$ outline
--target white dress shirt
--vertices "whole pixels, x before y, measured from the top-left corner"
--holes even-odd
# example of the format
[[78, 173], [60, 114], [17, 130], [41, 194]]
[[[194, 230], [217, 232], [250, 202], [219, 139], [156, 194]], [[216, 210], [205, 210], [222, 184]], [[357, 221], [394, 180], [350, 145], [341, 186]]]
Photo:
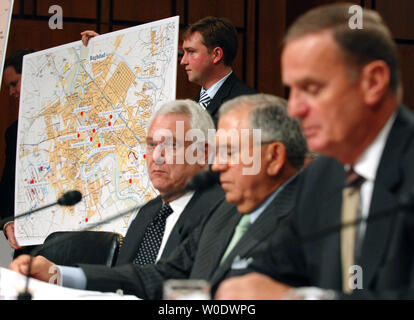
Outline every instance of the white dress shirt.
[[[194, 192], [188, 192], [179, 198], [174, 200], [169, 203], [173, 211], [166, 220], [166, 225], [162, 241], [156, 260], [157, 262], [161, 256], [170, 235], [172, 230], [182, 213], [194, 194]], [[58, 284], [67, 287], [79, 289], [86, 289], [87, 280], [85, 275], [82, 269], [77, 267], [57, 266], [58, 274]]]
[[[371, 144], [367, 147], [357, 160], [353, 168], [355, 172], [365, 179], [363, 184], [361, 185], [360, 194], [360, 209], [361, 217], [365, 219], [368, 217], [377, 171], [385, 145], [393, 124], [395, 120], [396, 114], [394, 113]], [[357, 239], [362, 240], [358, 244], [359, 249], [361, 248], [366, 229], [366, 222], [362, 221], [357, 229], [358, 233]], [[345, 164], [345, 170], [349, 170], [350, 166]]]
[[205, 91], [206, 91], [211, 100], [212, 99], [213, 99], [216, 94], [222, 85], [230, 75], [233, 71], [230, 71], [228, 74], [214, 84], [207, 90], [206, 90], [202, 87], [200, 92], [200, 96]]
[[157, 255], [156, 262], [160, 259], [171, 232], [182, 213], [194, 194], [194, 192], [189, 192], [179, 198], [174, 200], [169, 203], [173, 211], [166, 219], [166, 224], [164, 233], [162, 241]]

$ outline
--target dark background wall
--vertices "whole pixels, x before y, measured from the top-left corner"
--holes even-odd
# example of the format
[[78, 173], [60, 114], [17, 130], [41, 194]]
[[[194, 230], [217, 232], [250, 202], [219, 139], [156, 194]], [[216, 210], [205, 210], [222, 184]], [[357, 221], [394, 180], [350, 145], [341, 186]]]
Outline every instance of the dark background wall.
[[[250, 85], [262, 92], [285, 96], [285, 91], [281, 82], [280, 65], [281, 41], [286, 29], [297, 16], [315, 6], [342, 1], [330, 0], [151, 0], [15, 0], [8, 42], [7, 55], [18, 49], [29, 48], [40, 50], [79, 40], [81, 31], [91, 29], [101, 33], [105, 33], [176, 15], [180, 15], [180, 30], [184, 29], [187, 25], [207, 15], [224, 16], [230, 19], [237, 27], [240, 45], [238, 55], [234, 67], [236, 74]], [[404, 91], [404, 102], [414, 108], [414, 43], [414, 0], [358, 0], [350, 2], [379, 11], [393, 32], [400, 53]], [[0, 94], [1, 115], [0, 122], [0, 172], [4, 165], [4, 131], [17, 117], [18, 113], [16, 105], [3, 85]], [[184, 70], [178, 65], [177, 82], [177, 98], [193, 98], [200, 88], [187, 82]], [[60, 5], [63, 10], [63, 29], [49, 30], [48, 21], [52, 15], [48, 11], [51, 5]]]

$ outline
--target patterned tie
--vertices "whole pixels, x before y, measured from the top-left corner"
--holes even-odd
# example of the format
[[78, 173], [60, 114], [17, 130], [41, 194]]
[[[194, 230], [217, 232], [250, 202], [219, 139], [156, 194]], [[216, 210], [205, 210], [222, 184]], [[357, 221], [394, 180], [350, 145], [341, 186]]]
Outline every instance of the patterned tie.
[[[351, 168], [347, 173], [346, 176], [345, 188], [343, 189], [342, 212], [341, 220], [343, 224], [355, 221], [357, 218], [360, 207], [360, 188], [365, 179], [360, 176]], [[349, 277], [350, 279], [349, 268], [354, 264], [355, 256], [356, 226], [352, 226], [344, 227], [341, 231], [341, 250], [342, 274], [343, 292], [348, 294], [352, 292], [353, 289], [349, 286]]]
[[203, 106], [206, 110], [208, 106], [211, 100], [211, 99], [207, 93], [207, 91], [203, 91], [200, 96], [199, 103], [202, 107]]
[[166, 220], [167, 218], [173, 211], [168, 203], [163, 203], [162, 207], [151, 223], [148, 227], [140, 244], [136, 258], [134, 260], [134, 264], [144, 265], [147, 264], [153, 264], [155, 263], [165, 230]]
[[244, 234], [247, 230], [251, 224], [250, 219], [250, 214], [244, 214], [235, 229], [235, 231], [231, 240], [224, 254], [223, 255], [220, 263], [223, 263], [226, 258], [228, 255], [236, 245], [240, 239]]

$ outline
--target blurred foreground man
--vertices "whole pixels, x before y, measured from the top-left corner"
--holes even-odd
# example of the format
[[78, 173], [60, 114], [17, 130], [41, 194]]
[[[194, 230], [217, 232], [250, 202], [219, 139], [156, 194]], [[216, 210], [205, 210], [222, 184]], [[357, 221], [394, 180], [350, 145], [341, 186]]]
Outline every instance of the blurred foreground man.
[[[212, 169], [220, 173], [220, 182], [226, 194], [226, 200], [211, 213], [167, 259], [161, 259], [157, 264], [143, 266], [129, 265], [113, 268], [85, 265], [75, 269], [83, 280], [82, 285], [75, 287], [103, 291], [114, 291], [119, 289], [144, 299], [161, 299], [164, 281], [170, 279], [200, 279], [209, 281], [213, 291], [217, 286], [233, 270], [249, 264], [252, 256], [263, 250], [270, 236], [280, 231], [281, 222], [292, 212], [299, 173], [307, 150], [298, 122], [288, 117], [284, 100], [273, 96], [265, 95], [252, 95], [239, 97], [224, 104], [220, 112], [219, 129], [216, 135], [216, 154]], [[33, 259], [32, 272], [33, 276], [47, 282], [51, 276], [48, 272], [53, 263], [40, 256]], [[11, 263], [11, 269], [26, 274], [29, 256], [22, 256]], [[68, 284], [63, 273], [62, 281], [64, 285]]]
[[[400, 105], [402, 94], [396, 48], [391, 35], [378, 13], [363, 9], [363, 29], [350, 29], [349, 5], [343, 4], [317, 8], [300, 17], [290, 28], [286, 36], [282, 57], [283, 82], [290, 88], [288, 107], [290, 116], [298, 118], [310, 149], [325, 156], [314, 161], [304, 173], [295, 212], [288, 221], [284, 234], [275, 236], [267, 253], [255, 259], [251, 266], [252, 273], [226, 281], [218, 290], [216, 298], [228, 299], [333, 298], [376, 299], [381, 298], [390, 299], [413, 298], [414, 274], [414, 215], [400, 207], [402, 198], [414, 189], [414, 117], [405, 107]], [[334, 225], [361, 217], [373, 218], [382, 212], [391, 213], [383, 217], [322, 236], [312, 241], [304, 241], [306, 236]], [[317, 287], [320, 289], [303, 289], [291, 290], [292, 287]]]

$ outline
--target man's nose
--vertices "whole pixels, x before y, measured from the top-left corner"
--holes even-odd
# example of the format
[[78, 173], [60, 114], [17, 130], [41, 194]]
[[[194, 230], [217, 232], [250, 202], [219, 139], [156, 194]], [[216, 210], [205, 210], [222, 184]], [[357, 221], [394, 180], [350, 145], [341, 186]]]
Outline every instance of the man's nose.
[[292, 90], [291, 91], [288, 100], [288, 115], [293, 118], [299, 118], [303, 116], [306, 112], [307, 108], [307, 103], [304, 98], [303, 98], [299, 92]]
[[184, 50], [184, 53], [180, 61], [181, 66], [182, 65], [184, 65], [188, 64], [187, 59], [187, 54]]
[[152, 155], [154, 161], [157, 165], [161, 165], [165, 163], [165, 146], [164, 148], [163, 144], [158, 144], [155, 148]]
[[227, 161], [224, 161], [223, 157], [221, 157], [219, 152], [217, 152], [214, 158], [214, 160], [211, 166], [211, 169], [216, 172], [220, 172], [224, 171], [228, 168], [228, 164]]

